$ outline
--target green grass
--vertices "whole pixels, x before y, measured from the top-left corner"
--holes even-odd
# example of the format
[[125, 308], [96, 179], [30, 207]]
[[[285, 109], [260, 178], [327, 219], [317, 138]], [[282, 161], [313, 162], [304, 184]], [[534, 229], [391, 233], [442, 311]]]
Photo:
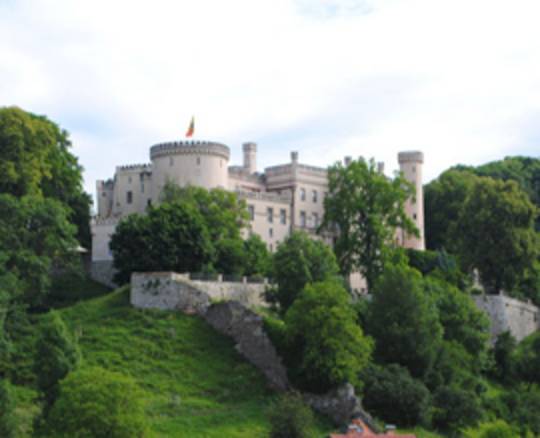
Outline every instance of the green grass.
[[[200, 318], [175, 312], [138, 310], [131, 307], [128, 300], [129, 292], [126, 287], [104, 296], [83, 302], [61, 310], [61, 315], [74, 334], [78, 337], [85, 363], [131, 375], [145, 392], [146, 411], [154, 437], [252, 437], [267, 436], [269, 428], [265, 410], [276, 395], [267, 389], [263, 376], [235, 352], [232, 340], [216, 332]], [[318, 432], [321, 437], [326, 435], [330, 429], [328, 423], [319, 418]]]

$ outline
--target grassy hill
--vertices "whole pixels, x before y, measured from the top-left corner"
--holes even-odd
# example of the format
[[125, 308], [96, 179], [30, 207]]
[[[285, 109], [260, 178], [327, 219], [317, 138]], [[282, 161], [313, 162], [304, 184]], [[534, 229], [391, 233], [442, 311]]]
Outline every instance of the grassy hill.
[[[139, 310], [132, 308], [129, 303], [129, 288], [123, 288], [103, 296], [78, 303], [60, 310], [63, 319], [79, 340], [85, 363], [131, 375], [145, 392], [146, 410], [154, 437], [266, 437], [269, 426], [265, 410], [276, 395], [267, 389], [263, 376], [234, 350], [233, 342], [215, 331], [200, 318], [174, 312]], [[37, 410], [31, 403], [28, 391], [19, 390], [23, 401], [22, 415], [29, 417]], [[331, 430], [331, 425], [319, 418], [318, 433], [322, 438]]]

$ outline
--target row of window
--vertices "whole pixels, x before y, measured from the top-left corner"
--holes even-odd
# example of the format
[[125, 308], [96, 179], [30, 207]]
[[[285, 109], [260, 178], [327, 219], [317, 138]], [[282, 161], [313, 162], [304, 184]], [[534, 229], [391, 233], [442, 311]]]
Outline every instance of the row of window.
[[[317, 190], [312, 190], [311, 193], [311, 199], [313, 203], [317, 203], [318, 201], [318, 194]], [[302, 188], [300, 188], [300, 200], [302, 201], [306, 201], [307, 195], [306, 189]], [[325, 196], [328, 194], [326, 193], [323, 195]]]
[[[313, 227], [319, 227], [320, 223], [319, 218], [319, 214], [314, 212], [311, 215], [311, 224], [309, 224]], [[304, 211], [300, 211], [300, 227], [306, 227], [307, 225], [307, 213]]]

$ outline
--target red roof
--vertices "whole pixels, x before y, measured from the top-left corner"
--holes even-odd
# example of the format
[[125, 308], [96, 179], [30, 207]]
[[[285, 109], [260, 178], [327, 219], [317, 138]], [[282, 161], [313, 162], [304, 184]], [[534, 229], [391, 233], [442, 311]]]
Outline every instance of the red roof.
[[416, 435], [412, 434], [396, 434], [392, 431], [389, 431], [383, 434], [378, 434], [372, 431], [362, 420], [358, 419], [354, 419], [350, 425], [348, 431], [344, 434], [331, 434], [329, 438], [387, 438], [391, 437], [400, 438], [416, 438]]

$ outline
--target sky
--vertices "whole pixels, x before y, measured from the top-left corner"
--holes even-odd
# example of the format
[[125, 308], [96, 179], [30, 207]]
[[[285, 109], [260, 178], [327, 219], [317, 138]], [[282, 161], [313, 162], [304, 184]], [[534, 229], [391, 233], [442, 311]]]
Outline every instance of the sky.
[[241, 143], [252, 140], [258, 144], [258, 169], [266, 167], [290, 161], [290, 150], [298, 151], [301, 163], [326, 166], [346, 156], [372, 158], [385, 162], [388, 175], [397, 168], [397, 152], [404, 150], [424, 151], [424, 181], [429, 181], [454, 164], [477, 165], [511, 155], [540, 156], [540, 2], [536, 0], [187, 0], [166, 1], [110, 0], [77, 1], [0, 0], [0, 106], [16, 106], [48, 117], [70, 133], [74, 151], [83, 166], [86, 191], [95, 193], [95, 180], [111, 178], [117, 165], [149, 162], [149, 147], [159, 142], [183, 140], [191, 117], [195, 116], [195, 139], [219, 141], [231, 147], [231, 164], [242, 164]]

